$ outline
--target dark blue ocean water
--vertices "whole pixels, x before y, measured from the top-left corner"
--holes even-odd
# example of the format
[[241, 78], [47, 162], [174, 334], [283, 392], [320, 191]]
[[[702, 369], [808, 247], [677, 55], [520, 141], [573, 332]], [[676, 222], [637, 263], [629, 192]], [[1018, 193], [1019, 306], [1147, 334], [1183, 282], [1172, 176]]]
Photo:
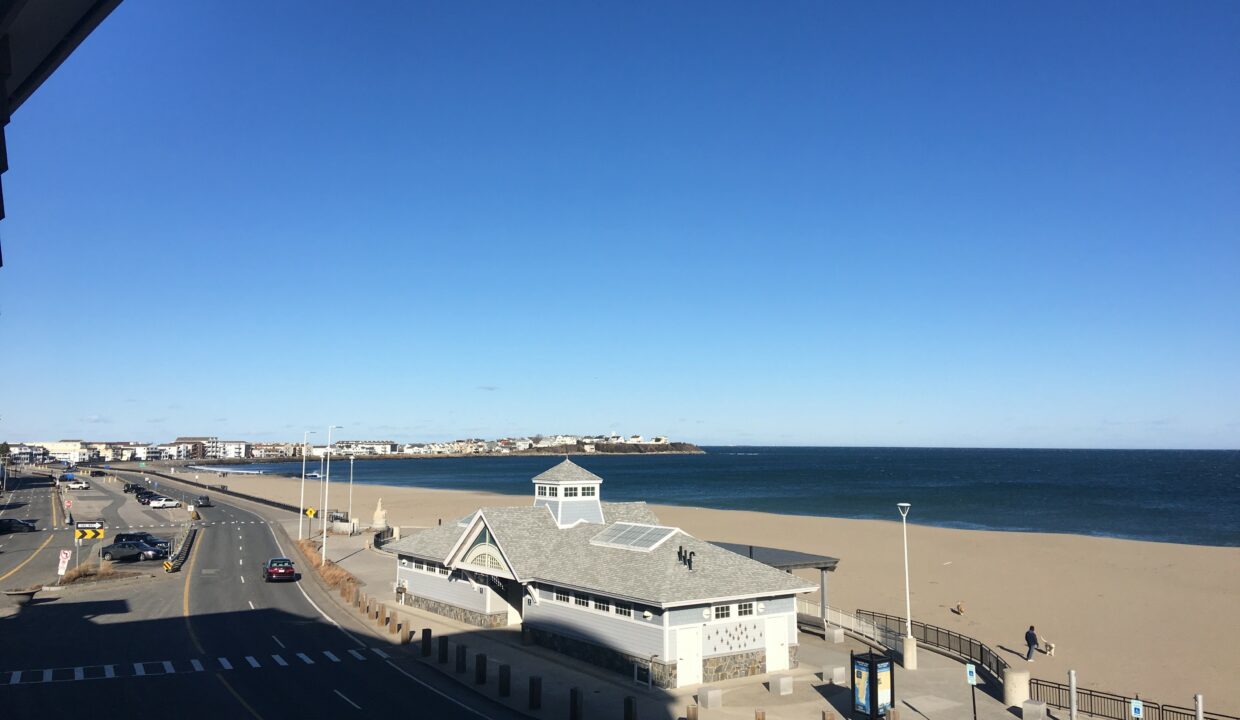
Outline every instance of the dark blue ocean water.
[[[574, 461], [603, 478], [602, 498], [615, 501], [643, 500], [658, 503], [832, 517], [899, 520], [896, 502], [911, 502], [910, 522], [941, 527], [1068, 533], [1205, 545], [1240, 546], [1240, 451], [1005, 450], [991, 449], [729, 447], [710, 447], [705, 455], [572, 456]], [[498, 492], [532, 496], [531, 478], [563, 458], [522, 456], [374, 461], [355, 462], [355, 482]], [[254, 469], [299, 475], [301, 462], [255, 465]], [[348, 462], [335, 458], [332, 469], [333, 480], [348, 480]]]

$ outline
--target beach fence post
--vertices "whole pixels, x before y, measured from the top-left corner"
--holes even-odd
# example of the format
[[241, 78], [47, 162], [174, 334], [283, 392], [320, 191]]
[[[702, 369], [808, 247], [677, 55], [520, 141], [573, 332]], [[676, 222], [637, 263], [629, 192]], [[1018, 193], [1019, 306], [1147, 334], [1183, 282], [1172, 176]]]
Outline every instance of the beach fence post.
[[1195, 694], [1194, 697], [1195, 714], [1196, 720], [1203, 720], [1204, 716], [1204, 699], [1202, 694]]
[[540, 676], [530, 676], [528, 681], [529, 685], [528, 700], [528, 709], [533, 710], [537, 710], [541, 709], [541, 700], [542, 680]]
[[1069, 689], [1069, 716], [1070, 720], [1077, 720], [1078, 707], [1077, 706], [1077, 683], [1076, 672], [1073, 668], [1068, 671]]
[[577, 687], [572, 687], [569, 693], [569, 720], [582, 720], [583, 716], [583, 694], [581, 689]]
[[422, 657], [430, 657], [432, 650], [432, 628], [423, 628], [422, 630], [420, 648], [420, 653]]
[[623, 716], [624, 720], [637, 720], [636, 696], [625, 696], [623, 704]]
[[508, 697], [511, 692], [511, 667], [507, 664], [500, 664], [498, 671], [498, 692], [500, 697]]

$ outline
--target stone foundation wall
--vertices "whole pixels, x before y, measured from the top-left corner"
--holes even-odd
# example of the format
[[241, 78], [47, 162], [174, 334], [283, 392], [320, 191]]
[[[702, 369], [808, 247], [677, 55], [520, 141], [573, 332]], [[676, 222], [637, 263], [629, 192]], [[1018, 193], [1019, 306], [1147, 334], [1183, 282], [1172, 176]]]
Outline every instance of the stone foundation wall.
[[485, 628], [495, 628], [507, 626], [508, 622], [507, 612], [488, 614], [462, 608], [445, 603], [417, 596], [407, 592], [400, 596], [402, 604], [450, 618], [459, 622]]
[[762, 674], [766, 671], [766, 653], [764, 649], [709, 657], [703, 659], [703, 683], [707, 683]]
[[788, 649], [789, 657], [789, 668], [798, 668], [799, 666], [798, 654], [799, 650], [799, 645], [789, 645]]
[[657, 661], [651, 662], [650, 658], [637, 657], [608, 648], [536, 628], [526, 626], [525, 630], [533, 642], [561, 654], [611, 670], [631, 678], [634, 664], [644, 667], [651, 666], [652, 685], [663, 688], [675, 688], [677, 678], [675, 665], [667, 664]]

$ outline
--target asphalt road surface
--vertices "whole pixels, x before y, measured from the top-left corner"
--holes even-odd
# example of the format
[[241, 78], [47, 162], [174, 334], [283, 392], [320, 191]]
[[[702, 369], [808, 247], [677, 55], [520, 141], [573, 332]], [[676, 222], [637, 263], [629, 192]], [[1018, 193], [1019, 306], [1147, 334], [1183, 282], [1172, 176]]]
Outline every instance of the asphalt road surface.
[[[116, 568], [137, 573], [136, 577], [42, 593], [20, 609], [9, 602], [0, 614], [0, 705], [9, 717], [177, 718], [290, 718], [399, 716], [433, 718], [517, 718], [515, 714], [406, 657], [408, 649], [389, 644], [351, 615], [337, 611], [324, 591], [309, 578], [293, 583], [265, 583], [259, 573], [263, 561], [292, 552], [284, 532], [252, 509], [213, 496], [214, 507], [203, 509], [197, 543], [181, 573], [165, 574], [159, 562], [118, 563]], [[72, 529], [65, 529], [48, 478], [22, 478], [18, 487], [4, 498], [2, 517], [28, 517], [38, 520], [40, 531], [0, 536], [0, 588], [24, 587], [38, 581], [55, 582], [57, 549], [73, 548]], [[123, 483], [91, 478], [91, 489], [76, 492], [74, 507], [86, 508], [108, 524], [109, 537], [121, 527], [136, 527], [167, 538], [175, 534], [186, 515], [185, 510], [149, 510], [122, 492]], [[201, 490], [160, 480], [159, 492], [184, 501], [199, 495]]]

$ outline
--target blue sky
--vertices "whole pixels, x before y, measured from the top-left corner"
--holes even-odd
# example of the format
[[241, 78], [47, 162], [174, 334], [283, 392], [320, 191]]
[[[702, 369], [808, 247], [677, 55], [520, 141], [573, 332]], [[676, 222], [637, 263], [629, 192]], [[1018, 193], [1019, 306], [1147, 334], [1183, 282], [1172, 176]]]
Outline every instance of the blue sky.
[[461, 3], [245, 3], [126, 0], [11, 120], [0, 282], [0, 326], [8, 339], [0, 438], [165, 441], [180, 433], [292, 440], [303, 429], [345, 424], [344, 436], [421, 440], [547, 432], [655, 433], [708, 444], [756, 444], [1235, 448], [1240, 446], [1240, 49], [1240, 3], [1155, 3]]

